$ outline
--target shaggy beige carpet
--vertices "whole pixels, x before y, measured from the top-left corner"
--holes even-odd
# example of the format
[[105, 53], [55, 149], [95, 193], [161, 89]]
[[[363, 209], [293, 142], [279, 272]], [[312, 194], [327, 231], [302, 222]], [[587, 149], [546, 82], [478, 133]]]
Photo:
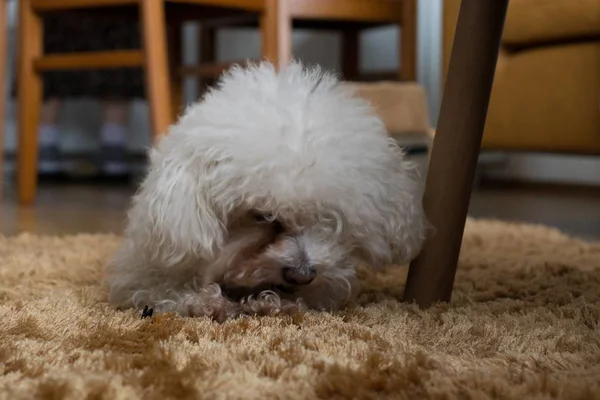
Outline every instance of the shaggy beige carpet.
[[141, 320], [139, 311], [115, 312], [104, 302], [104, 290], [98, 285], [103, 265], [117, 245], [118, 237], [106, 235], [84, 235], [59, 238], [26, 235], [0, 239], [0, 398], [5, 399], [216, 399], [376, 399], [395, 398], [418, 399], [544, 399], [600, 399], [600, 243], [585, 243], [544, 227], [485, 221], [468, 221], [453, 303], [423, 312], [400, 302], [406, 269], [374, 274], [363, 273], [364, 289], [357, 306], [335, 315], [312, 313], [290, 317], [247, 318], [220, 325], [204, 319], [184, 319], [170, 314]]

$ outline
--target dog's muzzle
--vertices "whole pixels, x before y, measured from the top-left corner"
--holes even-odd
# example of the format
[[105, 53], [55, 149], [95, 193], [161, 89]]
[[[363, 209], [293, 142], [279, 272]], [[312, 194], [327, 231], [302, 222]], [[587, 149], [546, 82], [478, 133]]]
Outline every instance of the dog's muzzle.
[[288, 283], [292, 285], [308, 285], [316, 278], [317, 272], [314, 267], [303, 267], [299, 268], [293, 267], [285, 267], [283, 270], [283, 279]]

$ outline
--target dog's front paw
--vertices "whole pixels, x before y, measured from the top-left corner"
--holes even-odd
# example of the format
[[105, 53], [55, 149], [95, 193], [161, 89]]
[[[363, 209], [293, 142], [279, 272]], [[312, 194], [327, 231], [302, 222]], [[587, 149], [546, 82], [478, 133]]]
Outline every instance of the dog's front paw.
[[241, 314], [241, 309], [239, 303], [231, 301], [222, 295], [219, 285], [213, 284], [204, 288], [197, 292], [192, 293], [188, 293], [180, 299], [177, 305], [177, 312], [181, 315], [191, 317], [208, 317], [219, 322], [236, 317]]
[[242, 312], [247, 315], [259, 315], [264, 316], [285, 315], [294, 314], [299, 312], [306, 311], [307, 307], [301, 299], [294, 300], [290, 299], [282, 298], [276, 293], [272, 291], [264, 291], [255, 297], [251, 296], [240, 301]]

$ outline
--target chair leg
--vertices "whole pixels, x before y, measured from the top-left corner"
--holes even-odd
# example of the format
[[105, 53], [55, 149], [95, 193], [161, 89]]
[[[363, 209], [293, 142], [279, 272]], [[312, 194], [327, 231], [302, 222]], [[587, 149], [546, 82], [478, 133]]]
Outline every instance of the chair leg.
[[280, 0], [266, 0], [266, 7], [260, 19], [260, 28], [262, 40], [262, 55], [263, 59], [269, 60], [279, 68], [289, 63], [292, 59], [292, 23], [289, 10], [289, 2]]
[[169, 67], [171, 90], [171, 107], [172, 115], [171, 120], [175, 123], [183, 111], [185, 106], [184, 102], [183, 83], [182, 77], [178, 72], [179, 67], [183, 64], [182, 49], [183, 42], [182, 39], [182, 23], [179, 21], [173, 21], [168, 27], [168, 49]]
[[426, 307], [440, 301], [450, 301], [469, 203], [472, 185], [488, 108], [507, 8], [509, 0], [462, 0], [437, 130], [434, 140], [423, 203], [424, 209], [435, 231], [426, 243], [421, 253], [412, 263], [409, 270], [405, 291], [405, 300]]
[[172, 121], [171, 91], [167, 43], [167, 32], [165, 14], [165, 5], [163, 1], [153, 0], [141, 0], [140, 4], [145, 60], [145, 70], [147, 94], [154, 140], [166, 133]]
[[[216, 53], [218, 44], [217, 41], [217, 31], [215, 27], [207, 26], [201, 26], [200, 31], [200, 38], [199, 43], [200, 47], [199, 52], [199, 64], [210, 63], [215, 63], [217, 59]], [[208, 88], [215, 83], [214, 79], [200, 77], [199, 94], [201, 98]]]
[[360, 75], [360, 31], [357, 29], [346, 29], [342, 31], [342, 72], [344, 79], [349, 81], [354, 80]]
[[400, 67], [399, 72], [399, 80], [404, 81], [415, 81], [417, 78], [416, 74], [417, 56], [417, 33], [416, 29], [417, 23], [417, 9], [416, 0], [403, 0], [402, 18], [400, 22], [399, 39], [400, 48], [399, 53], [400, 58], [399, 63]]
[[42, 55], [43, 49], [43, 25], [41, 17], [34, 13], [29, 0], [20, 0], [19, 5], [19, 51], [18, 74], [18, 162], [17, 170], [18, 178], [18, 202], [23, 205], [29, 205], [34, 202], [36, 193], [37, 179], [38, 134], [42, 103], [42, 78], [34, 69], [34, 60]]

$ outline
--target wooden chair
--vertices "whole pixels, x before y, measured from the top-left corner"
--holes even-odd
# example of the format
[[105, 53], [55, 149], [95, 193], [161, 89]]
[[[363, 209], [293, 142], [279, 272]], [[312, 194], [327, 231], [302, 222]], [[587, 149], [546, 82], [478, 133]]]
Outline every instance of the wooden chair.
[[462, 0], [437, 128], [432, 149], [423, 203], [425, 211], [435, 231], [426, 243], [420, 255], [411, 263], [404, 295], [406, 301], [426, 307], [438, 302], [448, 302], [451, 296], [470, 198], [472, 184], [481, 143], [508, 4], [508, 0]]
[[[31, 204], [35, 199], [37, 180], [37, 132], [42, 102], [42, 72], [64, 69], [139, 67], [145, 69], [147, 98], [149, 102], [151, 123], [154, 137], [163, 134], [174, 119], [182, 104], [181, 78], [178, 68], [180, 62], [181, 24], [188, 19], [198, 20], [219, 18], [235, 15], [254, 14], [260, 16], [260, 28], [264, 38], [262, 56], [275, 62], [278, 57], [274, 39], [279, 37], [276, 15], [270, 15], [277, 10], [265, 7], [265, 0], [19, 0], [19, 17], [18, 104], [19, 143], [18, 150], [18, 201], [24, 205]], [[73, 54], [43, 54], [43, 14], [49, 12], [70, 12], [92, 8], [97, 12], [112, 12], [127, 13], [141, 21], [144, 47], [138, 50], [94, 52]]]
[[[416, 81], [416, 0], [266, 0], [266, 8], [277, 9], [269, 15], [277, 16], [279, 37], [274, 45], [277, 49], [278, 58], [281, 63], [287, 63], [292, 57], [292, 30], [297, 29], [339, 31], [342, 35], [342, 72], [345, 80], [377, 80], [388, 79], [408, 81]], [[400, 68], [395, 72], [361, 74], [359, 67], [359, 45], [360, 33], [365, 29], [388, 25], [399, 25], [398, 52]], [[228, 63], [215, 64], [216, 32], [219, 28], [232, 27], [255, 27], [257, 22], [250, 19], [239, 19], [220, 21], [208, 21], [201, 29], [200, 61], [220, 66], [211, 69], [201, 66], [188, 68], [188, 72], [195, 73], [202, 78], [204, 82], [209, 84], [227, 67]]]
[[[18, 92], [19, 113], [18, 188], [18, 201], [25, 206], [35, 201], [37, 179], [37, 132], [42, 100], [42, 72], [62, 69], [140, 67], [145, 69], [147, 80], [147, 94], [154, 137], [161, 135], [174, 120], [182, 103], [181, 77], [190, 74], [215, 77], [228, 67], [230, 63], [214, 64], [214, 43], [204, 46], [202, 64], [196, 67], [178, 68], [181, 61], [180, 47], [181, 23], [187, 20], [198, 21], [205, 26], [259, 26], [262, 38], [262, 57], [280, 65], [291, 59], [291, 26], [316, 28], [339, 29], [344, 32], [345, 73], [350, 77], [355, 75], [358, 62], [358, 32], [363, 28], [388, 24], [399, 24], [402, 28], [401, 50], [402, 68], [398, 76], [402, 79], [415, 80], [415, 36], [415, 0], [20, 0]], [[98, 12], [128, 12], [141, 19], [143, 40], [145, 44], [141, 50], [96, 52], [83, 54], [42, 54], [42, 15], [46, 12], [66, 12], [92, 7]]]

